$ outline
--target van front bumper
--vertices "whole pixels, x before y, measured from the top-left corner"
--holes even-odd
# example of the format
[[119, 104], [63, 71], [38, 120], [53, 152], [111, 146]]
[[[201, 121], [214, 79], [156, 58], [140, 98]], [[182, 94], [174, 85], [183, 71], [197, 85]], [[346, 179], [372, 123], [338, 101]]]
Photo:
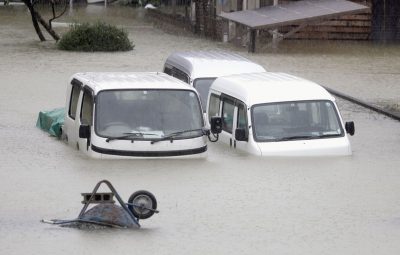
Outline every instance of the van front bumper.
[[203, 153], [207, 151], [207, 145], [198, 148], [182, 150], [177, 150], [155, 151], [135, 151], [121, 150], [109, 149], [98, 147], [92, 144], [90, 149], [94, 152], [102, 154], [117, 156], [136, 157], [167, 157], [186, 156], [195, 154], [199, 154]]

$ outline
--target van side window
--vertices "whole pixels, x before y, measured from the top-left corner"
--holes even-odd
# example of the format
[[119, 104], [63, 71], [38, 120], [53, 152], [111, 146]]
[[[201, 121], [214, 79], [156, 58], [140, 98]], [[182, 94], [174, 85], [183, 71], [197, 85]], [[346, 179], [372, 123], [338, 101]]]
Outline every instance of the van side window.
[[77, 106], [78, 101], [80, 92], [80, 86], [76, 85], [72, 85], [72, 89], [71, 92], [69, 108], [68, 115], [73, 119], [75, 119], [76, 114]]
[[184, 72], [176, 68], [173, 68], [172, 72], [172, 76], [184, 82], [189, 84], [189, 79], [188, 75]]
[[85, 90], [84, 93], [82, 102], [81, 115], [81, 123], [83, 124], [87, 124], [92, 125], [93, 115], [93, 99], [92, 95], [89, 91]]
[[222, 112], [222, 129], [227, 132], [230, 133], [232, 133], [233, 124], [234, 110], [234, 102], [228, 99], [224, 99], [223, 101]]
[[172, 75], [172, 68], [167, 66], [165, 66], [164, 69], [164, 73], [169, 74], [167, 75]]
[[247, 129], [247, 125], [246, 110], [244, 105], [243, 104], [239, 104], [238, 107], [238, 113], [237, 124], [237, 128], [246, 129]]
[[237, 128], [242, 129], [244, 129], [246, 133], [246, 138], [248, 138], [248, 126], [247, 121], [246, 106], [241, 103], [237, 104], [238, 109], [237, 114]]
[[219, 96], [215, 94], [211, 94], [210, 98], [209, 107], [208, 111], [209, 109], [208, 115], [209, 121], [211, 121], [211, 117], [218, 116], [219, 116], [220, 104], [220, 98]]

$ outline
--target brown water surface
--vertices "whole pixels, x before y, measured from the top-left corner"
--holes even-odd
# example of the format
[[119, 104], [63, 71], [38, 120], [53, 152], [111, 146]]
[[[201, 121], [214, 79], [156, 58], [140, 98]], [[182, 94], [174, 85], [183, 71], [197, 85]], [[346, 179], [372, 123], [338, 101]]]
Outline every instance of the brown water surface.
[[[33, 29], [28, 12], [22, 6], [0, 7], [0, 197], [0, 254], [246, 254], [400, 254], [400, 123], [341, 100], [338, 102], [345, 120], [355, 120], [357, 134], [351, 138], [354, 156], [334, 158], [258, 158], [238, 153], [218, 144], [210, 144], [208, 158], [204, 160], [125, 160], [103, 161], [85, 158], [80, 153], [36, 128], [35, 123], [39, 111], [64, 106], [67, 81], [74, 72], [93, 71], [161, 71], [165, 58], [174, 50], [222, 50], [235, 51], [260, 63], [268, 70], [286, 72], [310, 79], [373, 103], [385, 102], [396, 103], [400, 102], [400, 54], [398, 46], [380, 46], [367, 43], [341, 42], [309, 42], [285, 41], [279, 50], [262, 49], [259, 54], [248, 54], [245, 50], [183, 34], [178, 36], [153, 28], [151, 23], [143, 17], [143, 10], [114, 6], [90, 6], [73, 9], [58, 22], [79, 22], [103, 19], [125, 28], [135, 45], [134, 51], [118, 53], [81, 53], [58, 51], [52, 41], [40, 43]], [[156, 195], [161, 213], [142, 223], [143, 228], [135, 231], [108, 230], [92, 231], [57, 227], [40, 223], [40, 219], [69, 219], [77, 216], [82, 206], [80, 192], [89, 192], [100, 179], [110, 179], [125, 200], [136, 190], [147, 189]], [[58, 24], [57, 31], [64, 32], [63, 24]]]

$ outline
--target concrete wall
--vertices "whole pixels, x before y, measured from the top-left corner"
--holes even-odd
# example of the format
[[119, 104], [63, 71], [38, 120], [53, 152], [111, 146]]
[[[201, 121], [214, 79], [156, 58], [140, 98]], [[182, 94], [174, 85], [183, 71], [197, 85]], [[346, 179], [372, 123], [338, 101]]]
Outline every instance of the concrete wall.
[[146, 15], [150, 17], [155, 21], [156, 21], [157, 25], [161, 27], [172, 26], [175, 28], [177, 27], [187, 31], [193, 31], [194, 28], [191, 23], [190, 20], [185, 19], [183, 16], [168, 14], [163, 12], [158, 9], [147, 9], [146, 11]]

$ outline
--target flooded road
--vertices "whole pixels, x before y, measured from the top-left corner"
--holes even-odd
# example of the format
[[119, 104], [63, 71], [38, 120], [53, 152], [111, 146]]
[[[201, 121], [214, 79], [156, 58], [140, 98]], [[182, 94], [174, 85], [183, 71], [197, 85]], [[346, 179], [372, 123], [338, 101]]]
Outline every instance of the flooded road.
[[[207, 160], [126, 160], [102, 161], [85, 158], [77, 151], [37, 129], [35, 125], [38, 111], [64, 106], [67, 82], [72, 73], [86, 71], [161, 71], [163, 62], [173, 50], [237, 50], [243, 55], [262, 64], [267, 70], [287, 72], [310, 79], [373, 103], [389, 102], [395, 104], [400, 102], [400, 48], [394, 46], [384, 47], [362, 43], [284, 42], [280, 50], [273, 52], [267, 49], [258, 54], [250, 55], [243, 49], [186, 35], [176, 36], [154, 28], [143, 17], [143, 12], [128, 8], [94, 6], [73, 11], [59, 22], [94, 20], [100, 17], [126, 28], [135, 46], [134, 51], [119, 53], [76, 53], [57, 51], [52, 42], [39, 43], [28, 15], [24, 8], [15, 6], [8, 8], [0, 7], [0, 140], [0, 193], [2, 200], [0, 208], [0, 254], [200, 254], [400, 254], [400, 123], [341, 100], [339, 106], [345, 120], [355, 120], [357, 134], [351, 138], [354, 156], [335, 158], [258, 158], [238, 153], [218, 144], [210, 144]], [[80, 192], [90, 192], [96, 183], [104, 178], [110, 180], [125, 200], [136, 190], [147, 189], [156, 195], [161, 213], [143, 222], [140, 230], [120, 230], [110, 229], [95, 231], [64, 228], [39, 223], [40, 219], [71, 219], [77, 216], [82, 206]]]

